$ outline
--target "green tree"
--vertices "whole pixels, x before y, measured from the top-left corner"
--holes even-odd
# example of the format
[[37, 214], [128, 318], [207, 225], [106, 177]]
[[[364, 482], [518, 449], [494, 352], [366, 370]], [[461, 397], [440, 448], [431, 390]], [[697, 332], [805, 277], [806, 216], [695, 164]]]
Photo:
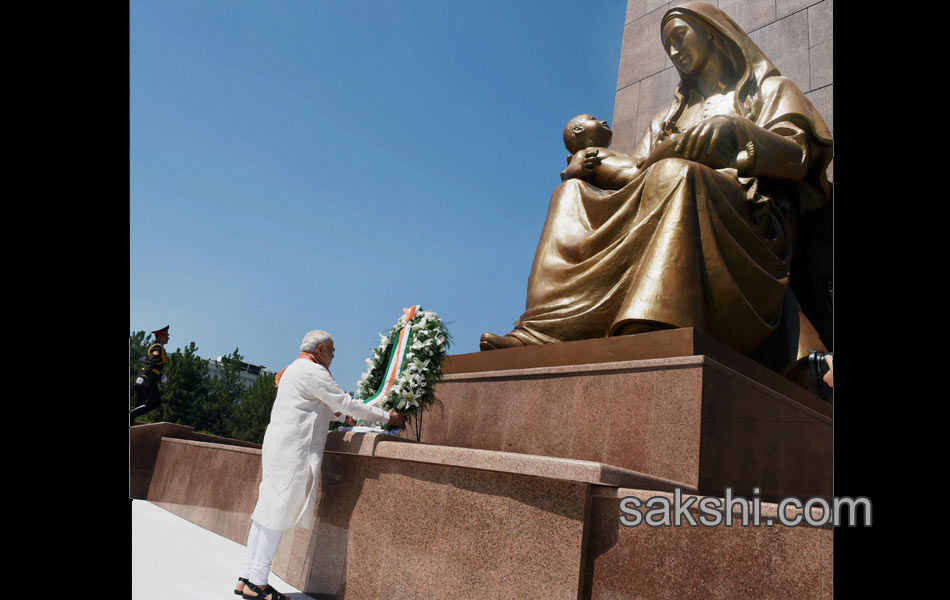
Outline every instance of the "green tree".
[[[164, 369], [168, 381], [160, 384], [162, 403], [161, 407], [138, 418], [147, 422], [169, 422], [192, 426], [196, 431], [261, 443], [276, 395], [273, 373], [262, 372], [250, 387], [241, 375], [242, 356], [237, 348], [230, 355], [223, 357], [219, 368], [213, 376], [209, 370], [209, 361], [201, 357], [193, 341], [186, 347], [167, 354], [168, 360]], [[149, 346], [154, 340], [143, 331], [130, 333], [130, 386], [138, 376]], [[130, 409], [139, 404], [130, 388]]]
[[202, 415], [203, 421], [199, 429], [221, 436], [229, 436], [231, 432], [231, 422], [236, 406], [240, 404], [247, 386], [240, 375], [240, 368], [243, 357], [236, 348], [232, 354], [222, 357], [221, 365], [216, 374], [211, 377], [210, 384], [210, 392], [203, 408]]
[[168, 362], [163, 372], [167, 377], [167, 382], [160, 385], [162, 396], [162, 407], [154, 413], [159, 420], [191, 426], [198, 430], [204, 421], [203, 410], [208, 401], [211, 385], [207, 361], [197, 354], [198, 349], [194, 342], [190, 342], [183, 350], [179, 348], [173, 353], [168, 355]]
[[233, 406], [230, 437], [247, 441], [262, 443], [265, 431], [270, 419], [270, 414], [276, 397], [277, 387], [276, 387], [273, 373], [262, 372], [242, 396], [241, 401]]

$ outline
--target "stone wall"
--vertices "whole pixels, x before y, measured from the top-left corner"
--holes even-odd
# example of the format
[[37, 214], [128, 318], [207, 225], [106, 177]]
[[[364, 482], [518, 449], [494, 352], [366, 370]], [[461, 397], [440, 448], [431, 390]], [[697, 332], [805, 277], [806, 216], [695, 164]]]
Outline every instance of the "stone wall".
[[[681, 527], [623, 526], [620, 521], [619, 501], [627, 496], [639, 499], [642, 520], [652, 498], [674, 499], [677, 486], [688, 497], [694, 492], [684, 485], [598, 463], [406, 442], [384, 434], [329, 433], [313, 527], [287, 529], [273, 563], [273, 573], [315, 598], [389, 598], [594, 600], [616, 598], [692, 598], [827, 599], [833, 594], [832, 527], [739, 526], [740, 512], [733, 508], [736, 526], [693, 526], [687, 518]], [[260, 449], [163, 437], [147, 500], [193, 523], [244, 545], [260, 477]], [[776, 518], [778, 505], [761, 502], [763, 520]], [[700, 523], [696, 499], [687, 511]]]
[[156, 461], [163, 437], [235, 446], [245, 448], [262, 448], [260, 444], [194, 432], [193, 427], [165, 422], [145, 424], [139, 420], [129, 431], [129, 456], [130, 472], [129, 497], [135, 499], [146, 499], [149, 489]]

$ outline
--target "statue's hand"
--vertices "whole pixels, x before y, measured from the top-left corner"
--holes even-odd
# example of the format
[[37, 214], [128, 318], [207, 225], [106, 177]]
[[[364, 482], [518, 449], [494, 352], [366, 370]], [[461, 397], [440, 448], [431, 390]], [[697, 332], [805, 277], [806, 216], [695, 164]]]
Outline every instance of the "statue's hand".
[[714, 116], [690, 128], [682, 134], [676, 142], [673, 150], [675, 154], [687, 159], [702, 163], [714, 168], [735, 167], [735, 160], [739, 147], [740, 125], [735, 117], [725, 116]]
[[583, 170], [583, 166], [578, 162], [574, 162], [559, 174], [562, 181], [566, 181], [570, 179], [585, 177], [587, 173]]
[[[561, 172], [560, 177], [562, 181], [575, 178], [584, 180], [592, 176], [603, 159], [598, 150], [594, 149], [586, 149], [578, 152], [565, 170]], [[583, 156], [580, 155], [583, 151]]]
[[584, 153], [584, 170], [590, 173], [593, 173], [604, 159], [600, 155], [600, 150], [591, 149]]
[[597, 167], [601, 164], [603, 159], [600, 155], [599, 151], [595, 149], [590, 149], [586, 151], [582, 166], [584, 172], [588, 175], [593, 174]]

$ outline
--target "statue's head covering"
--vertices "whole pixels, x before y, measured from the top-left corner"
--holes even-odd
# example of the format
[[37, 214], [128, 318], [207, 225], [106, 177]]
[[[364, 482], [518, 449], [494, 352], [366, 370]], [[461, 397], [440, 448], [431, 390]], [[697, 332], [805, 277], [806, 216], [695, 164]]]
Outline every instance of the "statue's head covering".
[[[755, 119], [750, 113], [754, 110], [754, 97], [758, 89], [758, 84], [770, 76], [780, 75], [779, 71], [740, 27], [724, 12], [712, 4], [695, 1], [682, 4], [667, 11], [663, 17], [660, 25], [661, 31], [668, 21], [674, 18], [679, 18], [700, 26], [713, 35], [715, 49], [725, 54], [738, 79], [735, 92], [737, 108], [743, 116]], [[681, 88], [689, 82], [685, 79], [681, 84]]]
[[[830, 194], [827, 179], [824, 172], [832, 157], [832, 135], [820, 114], [791, 80], [781, 76], [780, 72], [755, 43], [725, 12], [708, 2], [692, 1], [672, 8], [665, 13], [660, 24], [661, 31], [668, 21], [677, 17], [698, 25], [713, 34], [713, 47], [725, 54], [738, 79], [735, 88], [735, 108], [737, 113], [766, 129], [783, 121], [791, 122], [802, 128], [809, 135], [815, 156], [808, 177], [808, 189], [802, 189], [801, 208], [808, 209], [821, 205]], [[684, 104], [683, 100], [692, 82], [684, 77], [675, 93], [677, 99], [666, 118], [668, 123], [676, 119]]]

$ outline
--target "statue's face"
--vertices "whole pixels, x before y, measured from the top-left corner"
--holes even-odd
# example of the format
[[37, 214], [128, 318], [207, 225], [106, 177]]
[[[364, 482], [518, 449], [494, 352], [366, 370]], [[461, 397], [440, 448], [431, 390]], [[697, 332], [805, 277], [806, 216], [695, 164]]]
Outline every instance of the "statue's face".
[[668, 21], [664, 26], [662, 32], [662, 42], [674, 65], [681, 74], [690, 75], [697, 75], [701, 73], [707, 64], [712, 48], [711, 35], [701, 28], [683, 19], [676, 17]]

